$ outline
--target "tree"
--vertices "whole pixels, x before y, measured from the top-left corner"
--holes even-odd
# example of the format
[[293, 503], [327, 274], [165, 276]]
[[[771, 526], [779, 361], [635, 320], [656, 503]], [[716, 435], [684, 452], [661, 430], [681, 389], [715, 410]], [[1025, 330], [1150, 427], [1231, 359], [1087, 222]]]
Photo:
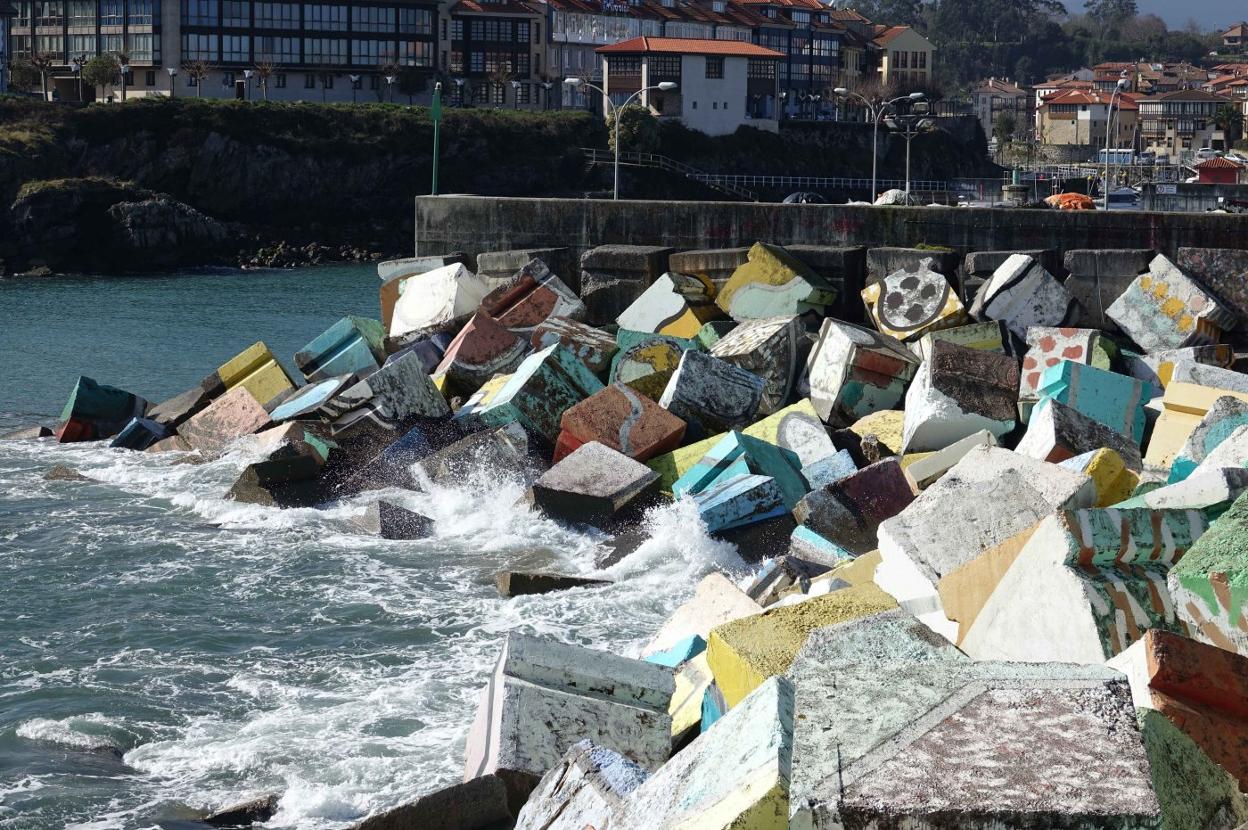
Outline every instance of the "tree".
[[1229, 146], [1238, 138], [1244, 122], [1244, 116], [1235, 104], [1222, 104], [1215, 112], [1212, 119], [1214, 123], [1224, 134], [1224, 146]]
[[512, 69], [512, 64], [508, 61], [500, 64], [494, 69], [488, 72], [487, 76], [493, 92], [501, 89], [503, 93], [501, 97], [505, 101], [507, 87], [516, 76]]
[[103, 97], [104, 88], [116, 82], [120, 66], [116, 58], [109, 54], [102, 54], [92, 58], [85, 63], [81, 70], [81, 79], [93, 88], [98, 88], [100, 96]]
[[195, 81], [196, 93], [197, 98], [202, 97], [202, 91], [204, 83], [212, 71], [212, 67], [208, 62], [201, 59], [184, 61], [183, 68], [183, 72], [191, 79]]
[[609, 147], [615, 150], [615, 117], [620, 119], [620, 133], [621, 151], [652, 153], [660, 149], [660, 134], [657, 120], [648, 108], [634, 103], [620, 109], [612, 111], [607, 120]]
[[384, 95], [389, 92], [389, 101], [393, 103], [393, 88], [400, 74], [401, 68], [392, 55], [388, 54], [383, 57], [382, 61], [378, 66], [378, 72], [387, 85], [378, 89], [378, 97], [379, 101], [385, 101]]
[[[124, 67], [128, 69], [130, 62], [130, 57], [128, 53], [124, 51], [120, 51], [115, 54], [115, 58], [117, 62], [119, 69]], [[123, 102], [127, 99], [128, 81], [123, 71], [121, 79], [122, 95]]]
[[41, 72], [25, 57], [13, 60], [9, 67], [9, 82], [14, 89], [29, 90], [39, 84], [41, 80]]
[[1007, 111], [1003, 111], [998, 116], [993, 128], [993, 135], [997, 139], [999, 147], [1005, 143], [1012, 140], [1017, 130], [1017, 121], [1013, 112]]
[[258, 85], [261, 89], [264, 101], [268, 101], [268, 86], [270, 77], [277, 72], [279, 68], [278, 64], [270, 60], [262, 60], [255, 63], [255, 71]]
[[1087, 0], [1085, 7], [1088, 17], [1095, 21], [1099, 26], [1102, 39], [1107, 38], [1110, 31], [1120, 26], [1125, 22], [1135, 17], [1138, 13], [1137, 0]]
[[49, 96], [48, 81], [49, 76], [55, 63], [54, 58], [50, 55], [46, 55], [36, 52], [32, 52], [27, 59], [28, 65], [37, 73], [41, 87], [42, 95], [44, 100], [48, 100]]
[[853, 6], [858, 12], [874, 22], [890, 25], [903, 25], [919, 27], [923, 24], [923, 5], [922, 0], [867, 0]]

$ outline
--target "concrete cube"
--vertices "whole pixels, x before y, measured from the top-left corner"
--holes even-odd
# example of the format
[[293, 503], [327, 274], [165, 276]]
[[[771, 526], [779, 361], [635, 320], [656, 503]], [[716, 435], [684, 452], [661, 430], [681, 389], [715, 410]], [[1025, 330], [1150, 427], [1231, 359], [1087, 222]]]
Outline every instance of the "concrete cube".
[[932, 358], [924, 363], [907, 391], [902, 445], [906, 452], [939, 450], [981, 430], [986, 430], [999, 438], [1014, 429], [1017, 419], [1018, 364], [1013, 357], [961, 347], [950, 343], [938, 342], [933, 345]]
[[710, 347], [710, 354], [762, 378], [765, 383], [759, 411], [759, 415], [770, 415], [782, 408], [787, 402], [799, 374], [798, 355], [803, 333], [799, 317], [772, 317], [744, 321], [722, 337]]
[[[403, 283], [403, 290], [394, 307], [388, 333], [393, 338], [429, 333], [468, 317], [475, 312], [488, 291], [486, 280], [470, 271], [462, 264], [454, 264], [412, 276]], [[515, 273], [513, 267], [508, 273]]]
[[515, 830], [582, 830], [586, 827], [612, 827], [624, 801], [649, 777], [647, 771], [613, 750], [597, 746], [585, 739], [573, 745], [556, 766], [544, 775], [516, 818]]
[[517, 480], [527, 483], [535, 479], [546, 466], [539, 460], [533, 438], [519, 423], [513, 422], [500, 427], [484, 429], [465, 436], [420, 458], [419, 463], [422, 473], [434, 483], [445, 486], [461, 483], [475, 473], [487, 470], [493, 475], [504, 480]]
[[434, 522], [431, 518], [407, 509], [388, 501], [377, 501], [368, 505], [362, 516], [352, 518], [351, 523], [354, 530], [386, 540], [411, 540], [427, 538], [434, 534]]
[[754, 421], [762, 399], [765, 381], [757, 375], [700, 351], [690, 350], [682, 354], [680, 362], [657, 403], [688, 424], [687, 433], [691, 438], [700, 439], [745, 426]]
[[935, 270], [931, 259], [923, 259], [914, 270], [897, 270], [878, 282], [870, 284], [860, 293], [869, 316], [879, 332], [905, 342], [915, 341], [930, 331], [955, 327], [969, 322], [965, 308], [945, 276]]
[[702, 349], [698, 341], [671, 337], [666, 335], [650, 334], [620, 330], [616, 338], [618, 350], [612, 361], [610, 376], [610, 383], [623, 383], [656, 401], [661, 398], [673, 374], [679, 365], [684, 352]]
[[496, 287], [482, 299], [480, 308], [502, 326], [526, 338], [531, 335], [535, 327], [551, 317], [557, 317], [580, 320], [586, 316], [586, 309], [579, 297], [559, 279], [543, 261], [535, 257], [518, 270], [510, 280]]
[[811, 464], [803, 464], [802, 472], [812, 490], [816, 490], [832, 484], [856, 472], [858, 469], [851, 453], [847, 450], [840, 450], [831, 455], [826, 456]]
[[512, 571], [503, 571], [495, 575], [495, 585], [502, 597], [543, 594], [579, 587], [592, 587], [611, 584], [608, 580], [599, 580], [558, 574]]
[[1070, 407], [1048, 398], [1034, 411], [1026, 432], [1015, 448], [1016, 453], [1042, 461], [1060, 463], [1073, 457], [1104, 448], [1114, 451], [1130, 470], [1138, 472], [1142, 466], [1138, 445], [1119, 432]]
[[40, 425], [10, 431], [0, 435], [0, 440], [8, 441], [17, 440], [32, 440], [47, 437], [52, 437], [53, 431], [47, 427]]
[[207, 456], [218, 455], [237, 439], [257, 432], [271, 424], [270, 417], [263, 407], [245, 387], [239, 386], [219, 398], [199, 413], [188, 420], [179, 429], [179, 435], [185, 439], [192, 448]]
[[215, 385], [220, 391], [214, 391], [213, 397], [240, 385], [245, 386], [262, 405], [268, 407], [281, 396], [294, 392], [295, 385], [273, 353], [263, 342], [257, 342], [219, 367], [201, 383], [205, 388], [211, 390]]
[[1118, 297], [1122, 295], [1141, 273], [1146, 273], [1156, 253], [1149, 249], [1077, 249], [1064, 252], [1063, 268], [1069, 275], [1063, 286], [1078, 304], [1079, 314], [1075, 325], [1112, 332], [1119, 332], [1118, 325], [1105, 313]]
[[405, 431], [411, 419], [422, 417], [429, 418], [442, 418], [450, 415], [450, 408], [442, 394], [424, 371], [418, 355], [410, 354], [377, 370], [367, 377], [342, 391], [323, 406], [335, 416], [333, 423], [333, 435], [347, 437], [356, 432], [375, 429], [388, 433]]
[[560, 424], [561, 431], [556, 445], [555, 462], [586, 442], [596, 441], [639, 462], [677, 448], [684, 436], [686, 425], [684, 421], [645, 396], [622, 384], [611, 384], [563, 412]]
[[807, 360], [811, 399], [820, 418], [827, 423], [846, 425], [874, 412], [895, 408], [902, 399], [907, 385], [919, 367], [919, 360], [893, 337], [828, 318], [823, 322], [816, 342]]
[[332, 417], [332, 412], [325, 409], [326, 405], [345, 389], [357, 382], [355, 375], [347, 374], [305, 385], [270, 410], [270, 417], [276, 423], [293, 420]]
[[903, 465], [911, 481], [920, 489], [930, 486], [953, 467], [972, 450], [977, 447], [997, 447], [998, 443], [995, 436], [986, 430], [981, 430], [940, 450], [928, 453], [908, 464], [903, 461]]
[[781, 246], [758, 242], [749, 249], [747, 262], [739, 266], [717, 294], [715, 303], [736, 321], [776, 317], [791, 317], [809, 310], [823, 311], [837, 299], [837, 289]]
[[722, 623], [753, 614], [761, 613], [762, 609], [732, 582], [720, 573], [713, 572], [699, 581], [693, 596], [674, 611], [642, 652], [648, 655], [665, 651], [682, 641], [697, 635], [704, 640], [709, 636], [711, 629]]
[[1216, 399], [1190, 433], [1171, 464], [1169, 482], [1180, 481], [1188, 476], [1208, 457], [1210, 453], [1240, 427], [1248, 424], [1248, 402], [1229, 396], [1224, 396]]
[[1057, 274], [1059, 262], [1054, 250], [1031, 250], [981, 251], [967, 253], [963, 261], [962, 268], [962, 297], [968, 307], [983, 284], [991, 279], [997, 270], [1007, 259], [1017, 254], [1026, 255], [1037, 261], [1051, 274]]
[[1142, 440], [1145, 426], [1144, 397], [1145, 391], [1143, 382], [1117, 373], [1063, 359], [1043, 371], [1037, 390], [1040, 401], [1050, 400], [1063, 404], [1120, 433], [1138, 446]]
[[748, 262], [750, 247], [735, 247], [731, 248], [696, 250], [673, 252], [668, 259], [670, 269], [675, 272], [709, 280], [715, 287], [721, 287], [729, 280], [738, 267]]
[[953, 250], [940, 250], [920, 248], [874, 247], [868, 250], [866, 256], [866, 285], [871, 285], [884, 280], [898, 271], [919, 271], [923, 266], [924, 261], [928, 262], [928, 267], [952, 280], [957, 273], [958, 255]]
[[880, 523], [902, 512], [915, 498], [915, 487], [896, 458], [890, 458], [877, 462], [823, 488], [805, 495], [793, 509], [795, 520], [853, 555], [860, 555], [877, 548], [876, 533]]
[[[509, 823], [513, 816], [508, 800], [507, 784], [499, 776], [487, 775], [419, 796], [414, 801], [373, 816], [354, 825], [353, 830], [482, 830]], [[249, 826], [252, 822], [248, 821], [242, 826]]]
[[132, 419], [144, 417], [150, 405], [145, 399], [124, 390], [98, 383], [91, 378], [80, 376], [61, 414], [56, 436], [59, 443], [96, 440], [116, 436]]
[[1235, 392], [1248, 393], [1248, 375], [1225, 368], [1192, 360], [1179, 360], [1172, 364], [1170, 376], [1166, 382], [1185, 383], [1223, 389]]
[[460, 253], [445, 256], [415, 257], [379, 262], [377, 268], [381, 284], [379, 291], [379, 303], [382, 325], [388, 332], [392, 321], [394, 308], [409, 278], [450, 265], [460, 264], [470, 266], [466, 255]]
[[636, 245], [602, 245], [587, 251], [582, 255], [580, 295], [587, 308], [587, 322], [593, 325], [604, 325], [613, 321], [640, 296], [643, 291], [669, 269], [669, 257], [674, 250], [668, 247]]
[[791, 510], [807, 491], [807, 485], [800, 472], [800, 460], [794, 452], [776, 446], [760, 439], [734, 431], [720, 436], [713, 446], [672, 485], [672, 494], [679, 496], [687, 493], [692, 496], [721, 484], [737, 476], [756, 475], [773, 478], [781, 494], [784, 510]]
[[1248, 250], [1234, 249], [1179, 247], [1175, 263], [1179, 270], [1186, 274], [1213, 294], [1221, 304], [1237, 317], [1248, 319]]
[[513, 372], [529, 351], [529, 343], [483, 310], [477, 312], [465, 325], [447, 347], [444, 356], [432, 374], [445, 375], [456, 389], [471, 394], [496, 374]]
[[1086, 364], [1106, 371], [1110, 370], [1110, 357], [1099, 331], [1088, 329], [1062, 328], [1037, 326], [1028, 328], [1025, 339], [1028, 347], [1023, 359], [1019, 391], [1020, 413], [1025, 423], [1030, 416], [1030, 412], [1040, 397], [1038, 391], [1043, 373], [1063, 360]]
[[1142, 348], [1148, 352], [1216, 343], [1223, 330], [1234, 327], [1234, 316], [1218, 302], [1215, 297], [1183, 273], [1166, 256], [1158, 255], [1149, 266], [1105, 312]]
[[[1248, 403], [1248, 394], [1185, 383], [1173, 382], [1167, 386], [1161, 401], [1162, 410], [1153, 427], [1144, 460], [1152, 467], [1170, 468], [1194, 431], [1209, 412], [1219, 398], [1227, 397]], [[1189, 474], [1191, 469], [1184, 468]]]
[[578, 523], [601, 524], [626, 507], [656, 490], [658, 474], [643, 464], [596, 441], [592, 441], [583, 445], [553, 466], [535, 481], [531, 490], [533, 504], [552, 517]]
[[688, 339], [695, 338], [706, 322], [722, 317], [722, 313], [713, 300], [715, 289], [711, 281], [672, 272], [662, 275], [615, 319], [620, 328], [632, 331], [663, 334]]
[[783, 495], [774, 477], [750, 473], [742, 473], [723, 477], [690, 495], [707, 532], [720, 533], [757, 524], [784, 517], [788, 514]]
[[1248, 555], [1244, 554], [1242, 540], [1248, 531], [1248, 496], [1241, 495], [1170, 571], [1166, 582], [1178, 617], [1187, 627], [1187, 633], [1196, 639], [1248, 657], [1248, 605], [1245, 601], [1245, 587], [1248, 583]]
[[1002, 321], [986, 321], [956, 326], [952, 328], [930, 331], [917, 340], [908, 344], [908, 349], [922, 361], [931, 360], [932, 348], [936, 342], [944, 341], [975, 350], [993, 352], [1003, 354], [1016, 354], [1014, 337]]
[[569, 350], [595, 374], [602, 378], [610, 368], [612, 359], [618, 349], [615, 338], [609, 334], [582, 323], [562, 317], [552, 317], [535, 327], [529, 342], [536, 352], [557, 344]]
[[145, 450], [161, 440], [169, 437], [174, 433], [171, 429], [150, 419], [136, 417], [127, 424], [109, 444], [110, 448], [122, 448], [140, 451]]
[[976, 318], [1002, 321], [1017, 338], [1025, 338], [1029, 329], [1037, 326], [1052, 327], [1071, 326], [1078, 308], [1062, 284], [1037, 261], [1026, 255], [1017, 254], [1007, 258], [977, 294], [970, 313]]
[[534, 259], [538, 259], [548, 266], [552, 273], [575, 292], [581, 288], [578, 283], [579, 269], [575, 251], [567, 247], [513, 249], [478, 253], [476, 260], [477, 273], [485, 281], [488, 291], [512, 279], [517, 272]]
[[1179, 363], [1192, 362], [1223, 368], [1229, 367], [1235, 358], [1232, 347], [1226, 343], [1160, 351], [1144, 354], [1128, 349], [1120, 349], [1119, 353], [1125, 373], [1144, 381], [1152, 387], [1151, 398], [1163, 394], [1166, 386], [1170, 383], [1174, 369]]
[[307, 381], [314, 382], [341, 375], [363, 376], [378, 369], [385, 360], [384, 338], [386, 334], [379, 321], [358, 317], [348, 316], [340, 320], [297, 352], [294, 357], [294, 362]]
[[1059, 462], [1060, 467], [1086, 475], [1091, 479], [1095, 489], [1095, 497], [1089, 506], [1101, 508], [1112, 506], [1130, 497], [1135, 490], [1140, 478], [1139, 473], [1128, 467], [1122, 455], [1110, 448], [1102, 448], [1083, 453]]
[[945, 639], [934, 633], [910, 614], [900, 609], [895, 609], [813, 630], [794, 659], [786, 675], [799, 688], [822, 685], [829, 673], [842, 667], [859, 666], [864, 664], [903, 662], [914, 664], [932, 662], [967, 661], [967, 657]]

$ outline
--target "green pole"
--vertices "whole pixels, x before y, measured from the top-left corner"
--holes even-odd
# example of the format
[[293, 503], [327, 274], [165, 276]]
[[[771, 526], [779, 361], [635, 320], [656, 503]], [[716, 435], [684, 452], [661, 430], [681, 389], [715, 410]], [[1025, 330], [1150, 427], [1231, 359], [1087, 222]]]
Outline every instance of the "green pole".
[[442, 117], [442, 108], [441, 97], [442, 87], [441, 83], [436, 83], [433, 95], [431, 113], [433, 124], [433, 154], [431, 195], [438, 195], [438, 190], [439, 152], [440, 124]]

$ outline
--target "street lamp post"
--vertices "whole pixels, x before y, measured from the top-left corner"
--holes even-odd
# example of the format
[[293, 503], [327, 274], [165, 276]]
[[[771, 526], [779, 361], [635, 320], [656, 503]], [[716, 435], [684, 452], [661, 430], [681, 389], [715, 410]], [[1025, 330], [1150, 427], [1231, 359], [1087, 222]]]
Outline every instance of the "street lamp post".
[[388, 86], [389, 102], [393, 104], [393, 85], [397, 78], [397, 76], [393, 74], [389, 74], [384, 77]]
[[550, 109], [550, 91], [553, 85], [550, 81], [544, 81], [540, 84], [544, 91], [544, 99], [543, 110], [545, 111]]
[[465, 104], [463, 92], [463, 88], [465, 84], [465, 78], [457, 77], [453, 79], [457, 89], [458, 107], [463, 108]]
[[78, 102], [83, 102], [82, 76], [82, 69], [87, 57], [83, 54], [75, 57], [70, 60], [74, 66], [77, 83]]
[[244, 69], [243, 71], [245, 83], [245, 99], [250, 101], [250, 81], [253, 75], [253, 70], [249, 69]]
[[614, 116], [614, 173], [613, 200], [619, 200], [620, 142], [620, 112], [630, 104], [637, 97], [650, 90], [671, 91], [675, 90], [678, 86], [675, 82], [667, 81], [640, 89], [627, 98], [622, 105], [616, 106], [610, 99], [605, 90], [580, 78], [570, 77], [565, 79], [564, 84], [571, 86], [583, 86], [591, 88], [600, 94]]
[[906, 143], [905, 178], [905, 191], [907, 204], [909, 202], [911, 175], [911, 142], [918, 134], [929, 129], [933, 126], [932, 120], [926, 117], [926, 106], [920, 102], [915, 107], [919, 112], [902, 116], [890, 116], [885, 119], [885, 124], [904, 138]]
[[131, 70], [131, 66], [127, 63], [123, 63], [120, 67], [122, 86], [122, 100], [124, 103], [127, 99], [128, 81], [128, 76]]
[[512, 80], [510, 84], [513, 90], [513, 110], [518, 110], [518, 101], [519, 95], [518, 95], [521, 84], [520, 80]]
[[878, 130], [880, 118], [887, 109], [902, 101], [919, 101], [925, 97], [923, 92], [916, 92], [885, 101], [874, 103], [861, 94], [850, 91], [842, 86], [834, 89], [835, 94], [842, 97], [852, 97], [861, 100], [871, 115], [873, 126], [872, 161], [872, 179], [870, 201], [874, 202], [876, 197], [878, 160]]
[[175, 67], [167, 67], [166, 70], [170, 79], [170, 98], [176, 98], [176, 77], [178, 73], [178, 69]]
[[361, 76], [358, 74], [349, 74], [348, 77], [350, 81], [352, 89], [352, 101], [354, 105], [357, 101], [357, 90]]
[[1110, 147], [1110, 128], [1112, 124], [1114, 101], [1126, 88], [1129, 82], [1124, 69], [1124, 76], [1119, 79], [1111, 96], [1107, 113], [1106, 137], [1104, 150], [1105, 154], [1103, 196], [1103, 209], [1108, 212], [1110, 183], [1110, 162], [1111, 158]]

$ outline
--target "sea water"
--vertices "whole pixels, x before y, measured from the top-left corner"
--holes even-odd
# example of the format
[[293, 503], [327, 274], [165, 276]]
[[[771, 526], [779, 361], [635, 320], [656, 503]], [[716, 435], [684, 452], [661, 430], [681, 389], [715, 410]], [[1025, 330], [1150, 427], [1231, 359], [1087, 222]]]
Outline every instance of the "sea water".
[[[525, 486], [483, 468], [454, 488], [374, 492], [321, 509], [282, 510], [235, 503], [222, 496], [254, 453], [245, 442], [210, 464], [183, 464], [181, 455], [112, 451], [102, 444], [59, 445], [47, 440], [0, 443], [0, 829], [169, 827], [235, 800], [271, 793], [281, 796], [272, 827], [337, 828], [460, 779], [466, 732], [481, 688], [507, 631], [517, 630], [634, 656], [701, 575], [714, 568], [739, 573], [743, 566], [732, 547], [709, 540], [686, 503], [651, 513], [651, 541], [610, 570], [594, 570], [601, 540], [552, 523], [518, 502]], [[334, 266], [283, 271], [209, 272], [152, 277], [0, 281], [0, 431], [55, 419], [80, 373], [158, 401], [181, 391], [260, 338], [291, 368], [292, 353], [344, 314], [376, 316], [377, 282], [373, 268]], [[423, 541], [383, 541], [353, 533], [346, 521], [383, 496], [435, 518], [435, 536]], [[493, 574], [505, 568], [534, 568], [613, 579], [611, 586], [502, 600], [493, 585]], [[44, 481], [43, 473], [59, 463], [88, 475], [90, 482]]]

